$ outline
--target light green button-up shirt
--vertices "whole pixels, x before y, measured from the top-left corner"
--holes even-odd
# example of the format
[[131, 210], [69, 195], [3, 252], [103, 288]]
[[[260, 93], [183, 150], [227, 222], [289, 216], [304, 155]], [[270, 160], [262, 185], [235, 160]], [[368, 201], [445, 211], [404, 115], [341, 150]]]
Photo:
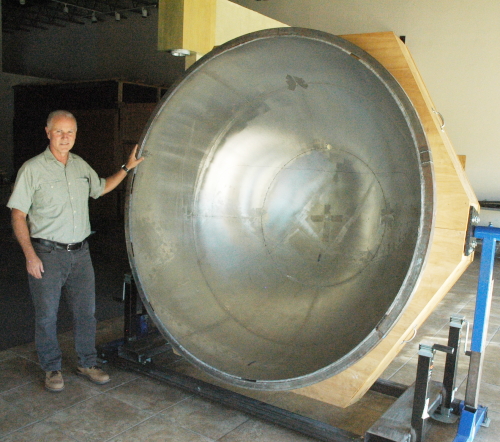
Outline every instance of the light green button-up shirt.
[[90, 235], [90, 226], [88, 204], [89, 197], [97, 198], [102, 195], [106, 180], [98, 177], [97, 173], [81, 158], [74, 154], [70, 153], [66, 166], [57, 160], [48, 147], [44, 152], [25, 162], [18, 172], [13, 192], [7, 205], [10, 209], [14, 208], [28, 214], [28, 224], [31, 236], [64, 243], [73, 243], [82, 241]]

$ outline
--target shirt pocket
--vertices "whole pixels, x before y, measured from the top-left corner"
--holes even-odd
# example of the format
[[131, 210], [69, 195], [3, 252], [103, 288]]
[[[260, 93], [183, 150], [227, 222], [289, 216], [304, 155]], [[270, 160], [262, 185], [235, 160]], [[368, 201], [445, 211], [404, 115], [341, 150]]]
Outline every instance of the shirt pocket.
[[89, 196], [89, 190], [90, 186], [89, 183], [89, 179], [86, 177], [78, 177], [75, 181], [76, 195], [79, 200], [79, 201], [83, 201], [85, 202], [88, 200]]
[[35, 192], [34, 197], [34, 202], [36, 206], [43, 207], [48, 207], [62, 204], [68, 197], [68, 192], [66, 182], [62, 180], [55, 180], [49, 181], [41, 182]]

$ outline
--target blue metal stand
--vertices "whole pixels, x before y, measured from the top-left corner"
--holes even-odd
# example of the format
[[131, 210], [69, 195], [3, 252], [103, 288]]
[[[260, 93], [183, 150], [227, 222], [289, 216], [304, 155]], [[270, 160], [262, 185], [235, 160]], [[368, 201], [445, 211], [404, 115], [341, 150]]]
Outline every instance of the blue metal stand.
[[481, 425], [488, 426], [487, 407], [479, 406], [479, 390], [487, 336], [488, 322], [492, 298], [493, 280], [493, 272], [496, 241], [500, 241], [500, 229], [492, 227], [474, 227], [474, 237], [482, 239], [482, 247], [477, 295], [471, 344], [469, 372], [468, 377], [465, 399], [460, 405], [460, 421], [457, 435], [453, 442], [472, 442]]

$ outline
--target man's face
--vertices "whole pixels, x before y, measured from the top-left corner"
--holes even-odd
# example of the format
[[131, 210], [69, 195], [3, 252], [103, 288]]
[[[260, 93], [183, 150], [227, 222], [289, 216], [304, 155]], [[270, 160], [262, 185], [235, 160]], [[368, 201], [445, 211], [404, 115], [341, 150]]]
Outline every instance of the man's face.
[[55, 156], [59, 155], [66, 156], [73, 146], [75, 142], [77, 129], [75, 120], [64, 116], [58, 116], [53, 119], [50, 127], [45, 128], [49, 141], [50, 139], [49, 146]]

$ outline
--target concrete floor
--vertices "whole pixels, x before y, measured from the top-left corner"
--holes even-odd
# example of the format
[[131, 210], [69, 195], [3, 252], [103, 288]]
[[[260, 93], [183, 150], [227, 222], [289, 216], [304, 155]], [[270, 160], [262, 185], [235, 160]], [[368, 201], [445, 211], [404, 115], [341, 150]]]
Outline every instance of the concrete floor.
[[[96, 386], [74, 375], [75, 360], [71, 331], [60, 334], [61, 345], [65, 355], [63, 372], [67, 387], [62, 393], [49, 393], [43, 389], [43, 374], [39, 368], [32, 342], [0, 352], [0, 441], [82, 441], [141, 441], [210, 442], [306, 442], [314, 439], [250, 417], [242, 413], [223, 407], [137, 374], [106, 365], [112, 379], [108, 385]], [[472, 322], [479, 262], [478, 258], [464, 274], [418, 332], [414, 340], [407, 345], [385, 372], [383, 378], [407, 385], [414, 383], [419, 342], [446, 343], [450, 314], [459, 313]], [[357, 403], [346, 409], [341, 409], [297, 396], [289, 392], [264, 394], [263, 399], [280, 407], [323, 421], [361, 436], [396, 399], [370, 391]], [[479, 442], [497, 442], [500, 427], [500, 287], [494, 293], [481, 391], [481, 403], [489, 407], [490, 427], [481, 429], [475, 439]], [[98, 344], [109, 342], [122, 336], [122, 317], [98, 322]], [[458, 425], [432, 424], [427, 442], [445, 442], [454, 440]], [[463, 398], [468, 358], [464, 356], [460, 365], [458, 398]], [[438, 354], [433, 379], [440, 380], [445, 357]], [[179, 371], [194, 374], [195, 369], [181, 359], [176, 365]], [[500, 277], [498, 261], [495, 267], [496, 279]]]

